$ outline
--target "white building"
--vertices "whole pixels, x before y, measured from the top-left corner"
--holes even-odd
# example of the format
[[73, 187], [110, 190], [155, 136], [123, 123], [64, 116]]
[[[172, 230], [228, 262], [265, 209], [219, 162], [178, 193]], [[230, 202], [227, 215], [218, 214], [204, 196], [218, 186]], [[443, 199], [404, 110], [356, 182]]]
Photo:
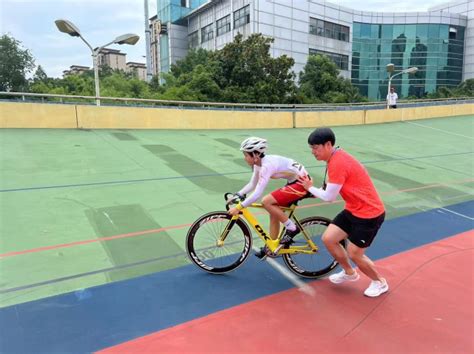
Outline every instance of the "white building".
[[394, 62], [397, 71], [416, 65], [420, 69], [414, 77], [403, 76], [394, 83], [400, 96], [422, 95], [434, 91], [441, 86], [456, 86], [465, 78], [471, 77], [472, 73], [472, 23], [468, 19], [474, 0], [465, 0], [460, 8], [449, 5], [442, 9], [435, 8], [427, 12], [390, 13], [382, 12], [364, 12], [317, 0], [201, 0], [181, 1], [181, 6], [170, 0], [164, 0], [159, 3], [157, 18], [160, 30], [156, 36], [160, 72], [168, 72], [171, 64], [184, 57], [190, 48], [202, 48], [210, 50], [219, 50], [239, 33], [245, 37], [257, 32], [275, 39], [270, 52], [275, 57], [285, 54], [295, 59], [294, 72], [299, 73], [306, 63], [309, 54], [326, 54], [336, 63], [344, 77], [350, 78], [362, 93], [373, 99], [385, 97], [387, 80], [386, 65]]

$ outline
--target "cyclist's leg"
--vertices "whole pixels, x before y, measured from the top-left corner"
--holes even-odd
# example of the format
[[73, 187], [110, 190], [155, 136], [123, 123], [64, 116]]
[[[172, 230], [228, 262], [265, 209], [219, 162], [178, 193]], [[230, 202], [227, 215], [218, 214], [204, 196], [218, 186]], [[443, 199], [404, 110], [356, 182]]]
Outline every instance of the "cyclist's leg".
[[270, 193], [262, 199], [262, 203], [265, 209], [269, 212], [270, 216], [270, 237], [275, 240], [279, 236], [280, 226], [280, 222], [285, 223], [288, 219], [288, 217], [280, 208], [277, 201], [275, 199]]
[[[283, 206], [288, 206], [306, 197], [308, 193], [300, 183], [294, 182], [288, 184], [285, 186], [272, 192], [271, 195], [278, 205]], [[279, 209], [281, 216], [280, 221], [285, 225], [286, 231], [282, 238], [280, 242], [286, 247], [293, 243], [293, 239], [300, 231], [300, 230], [293, 220], [288, 218], [288, 215]]]

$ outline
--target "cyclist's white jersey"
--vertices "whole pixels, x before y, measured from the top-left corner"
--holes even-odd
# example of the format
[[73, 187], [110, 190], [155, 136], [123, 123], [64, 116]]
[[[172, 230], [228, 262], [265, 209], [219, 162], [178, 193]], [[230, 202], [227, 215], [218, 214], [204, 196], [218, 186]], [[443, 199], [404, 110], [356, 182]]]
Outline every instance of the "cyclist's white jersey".
[[265, 155], [261, 160], [261, 166], [253, 165], [253, 174], [249, 183], [240, 190], [238, 194], [243, 195], [248, 193], [253, 190], [253, 193], [242, 203], [242, 207], [246, 207], [258, 200], [263, 193], [270, 179], [286, 179], [290, 183], [297, 181], [297, 176], [303, 176], [307, 174], [305, 167], [294, 160], [284, 157], [276, 155]]

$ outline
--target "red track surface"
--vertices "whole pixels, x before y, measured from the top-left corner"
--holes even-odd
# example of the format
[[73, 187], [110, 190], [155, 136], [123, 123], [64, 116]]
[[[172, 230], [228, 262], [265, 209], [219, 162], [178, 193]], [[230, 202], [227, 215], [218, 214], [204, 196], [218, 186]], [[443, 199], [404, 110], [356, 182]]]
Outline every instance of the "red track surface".
[[357, 283], [334, 285], [326, 280], [311, 282], [317, 294], [312, 297], [293, 289], [232, 308], [101, 351], [101, 353], [303, 353], [408, 353], [474, 353], [473, 325], [474, 321], [473, 286], [474, 230], [444, 240], [392, 256], [377, 262], [378, 268], [387, 279], [391, 288], [388, 293], [374, 299], [363, 297], [363, 291], [370, 281], [363, 276]]

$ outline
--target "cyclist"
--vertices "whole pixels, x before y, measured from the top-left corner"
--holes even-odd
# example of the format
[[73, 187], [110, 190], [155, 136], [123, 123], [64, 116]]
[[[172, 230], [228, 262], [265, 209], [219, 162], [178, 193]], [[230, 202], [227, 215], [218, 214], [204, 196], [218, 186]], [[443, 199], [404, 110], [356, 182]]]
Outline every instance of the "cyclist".
[[[280, 222], [286, 227], [286, 235], [293, 237], [300, 232], [296, 225], [278, 206], [287, 206], [298, 200], [303, 198], [309, 194], [297, 180], [299, 176], [308, 176], [304, 166], [293, 160], [282, 156], [265, 154], [267, 147], [267, 140], [257, 137], [250, 137], [243, 141], [240, 148], [248, 165], [253, 168], [253, 173], [249, 183], [236, 193], [239, 197], [243, 198], [248, 192], [254, 191], [248, 198], [235, 207], [229, 210], [229, 215], [237, 215], [241, 209], [247, 207], [258, 200], [263, 193], [270, 179], [287, 179], [287, 184], [283, 187], [278, 189], [263, 197], [262, 202], [263, 206], [270, 213], [270, 237], [274, 240], [278, 238], [280, 227]], [[265, 246], [255, 255], [261, 259], [270, 253]]]
[[[383, 222], [385, 217], [385, 208], [365, 167], [352, 156], [342, 149], [335, 147], [335, 136], [331, 128], [318, 128], [312, 132], [308, 138], [308, 142], [316, 159], [327, 163], [326, 172], [322, 188], [314, 188], [311, 179], [300, 176], [299, 180], [305, 188], [313, 195], [325, 201], [334, 201], [339, 193], [345, 202], [345, 209], [338, 214], [325, 232], [322, 237], [324, 244], [344, 270], [329, 277], [330, 281], [337, 284], [349, 281], [357, 281], [360, 276], [350, 263], [349, 258], [358, 266], [359, 270], [365, 274], [372, 280], [369, 287], [365, 290], [364, 295], [371, 297], [376, 297], [388, 291], [389, 287], [386, 280], [382, 278], [375, 268], [374, 264], [365, 254], [366, 249], [370, 246]], [[346, 251], [338, 242], [347, 238], [349, 242]], [[280, 242], [287, 244], [292, 242], [288, 236]], [[326, 174], [329, 178], [326, 185]]]

